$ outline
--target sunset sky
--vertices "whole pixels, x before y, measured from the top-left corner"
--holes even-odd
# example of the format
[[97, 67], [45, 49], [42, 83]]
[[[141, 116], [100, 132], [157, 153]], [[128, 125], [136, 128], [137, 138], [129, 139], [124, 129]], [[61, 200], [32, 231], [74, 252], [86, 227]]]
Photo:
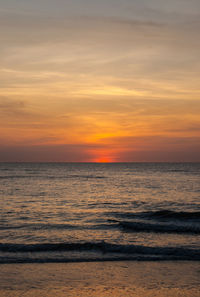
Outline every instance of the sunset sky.
[[200, 161], [200, 0], [50, 0], [0, 0], [0, 161], [29, 161], [114, 162], [132, 161], [136, 162], [147, 161]]

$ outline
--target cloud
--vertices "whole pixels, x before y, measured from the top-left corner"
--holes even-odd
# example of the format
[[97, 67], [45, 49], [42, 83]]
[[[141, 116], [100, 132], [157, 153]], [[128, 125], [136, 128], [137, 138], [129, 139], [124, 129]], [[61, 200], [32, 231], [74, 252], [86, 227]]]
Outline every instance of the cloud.
[[197, 148], [190, 151], [179, 149], [181, 150], [172, 151], [168, 150], [164, 151], [159, 150], [161, 149], [149, 150], [148, 152], [140, 150], [136, 151], [130, 151], [120, 155], [118, 157], [116, 160], [117, 161], [123, 160], [123, 162], [200, 162], [199, 153], [198, 154], [199, 148], [198, 146]]
[[0, 162], [45, 162], [76, 162], [91, 161], [91, 154], [87, 151], [93, 147], [81, 144], [74, 145], [43, 145], [25, 146], [27, 145], [19, 146], [0, 146]]
[[47, 162], [88, 162], [96, 160], [102, 156], [106, 156], [115, 161], [120, 162], [180, 162], [200, 162], [199, 155], [200, 146], [199, 139], [194, 137], [173, 138], [159, 136], [161, 137], [132, 137], [128, 138], [124, 137], [120, 138], [117, 143], [107, 146], [104, 144], [79, 144], [57, 145], [14, 145], [10, 146], [0, 145], [0, 162]]
[[156, 136], [147, 136], [143, 137], [132, 137], [121, 139], [121, 142], [125, 144], [124, 148], [118, 154], [117, 159], [129, 162], [131, 161], [140, 162], [200, 162], [199, 149], [200, 151], [200, 144], [199, 137], [188, 137]]
[[[10, 13], [3, 12], [0, 18], [1, 43], [0, 43], [2, 60], [1, 65], [1, 71], [7, 69], [10, 73], [3, 71], [0, 78], [4, 87], [20, 88], [24, 91], [24, 87], [32, 85], [38, 86], [37, 90], [50, 84], [58, 89], [62, 87], [59, 82], [67, 83], [73, 82], [91, 87], [97, 81], [109, 84], [123, 84], [128, 89], [133, 88], [145, 90], [149, 93], [158, 91], [162, 93], [172, 93], [176, 95], [177, 90], [185, 95], [188, 90], [196, 97], [198, 82], [195, 78], [199, 76], [200, 71], [199, 56], [200, 46], [199, 35], [200, 22], [189, 19], [180, 23], [164, 23], [159, 19], [150, 20], [147, 16], [142, 18], [119, 16], [89, 15], [69, 15], [60, 17], [49, 15]], [[78, 89], [76, 85], [73, 89]]]
[[26, 109], [27, 105], [25, 101], [22, 100], [12, 99], [6, 97], [0, 96], [0, 113], [1, 117], [25, 117], [30, 116], [30, 113], [26, 111]]
[[[147, 42], [153, 44], [158, 37], [160, 38], [167, 34], [167, 28], [159, 23], [146, 20], [134, 20], [117, 17], [89, 16], [79, 16], [55, 17], [32, 15], [0, 13], [0, 21], [1, 43], [2, 48], [22, 47], [26, 46], [27, 49], [34, 46], [36, 50], [42, 46], [47, 46], [53, 49], [55, 44], [60, 46], [62, 48], [64, 43], [68, 43], [69, 47], [74, 49], [74, 47], [81, 46], [83, 51], [86, 49], [97, 49], [101, 50], [106, 47], [107, 49], [117, 44], [120, 49], [115, 49], [117, 52], [127, 46], [135, 45], [133, 46], [137, 47], [137, 43], [141, 45]], [[164, 28], [161, 36], [160, 27]]]
[[[152, 46], [157, 42], [168, 42], [170, 39], [170, 35], [176, 45], [177, 41], [183, 40], [179, 34], [183, 25], [185, 26], [184, 31], [187, 27], [187, 24], [195, 28], [199, 28], [200, 23], [197, 18], [186, 19], [186, 23], [175, 24], [164, 22], [160, 20], [141, 19], [137, 17], [132, 18], [119, 16], [80, 15], [54, 16], [45, 16], [14, 13], [0, 13], [1, 16], [0, 20], [1, 36], [2, 46], [8, 44], [17, 45], [36, 45], [43, 44], [51, 45], [56, 43], [61, 45], [65, 42], [71, 42], [68, 45], [74, 44], [75, 46], [80, 45], [87, 47], [103, 46], [102, 42], [106, 42], [107, 46], [111, 44], [118, 44], [120, 48], [124, 48], [124, 45], [132, 45], [135, 47], [147, 44]], [[186, 32], [182, 31], [183, 36], [192, 37], [196, 32], [192, 32], [189, 36]], [[172, 38], [176, 35], [176, 39]]]
[[4, 97], [1, 96], [0, 99], [0, 106], [1, 110], [19, 109], [23, 108], [25, 107], [25, 103], [24, 101], [16, 100], [11, 99]]

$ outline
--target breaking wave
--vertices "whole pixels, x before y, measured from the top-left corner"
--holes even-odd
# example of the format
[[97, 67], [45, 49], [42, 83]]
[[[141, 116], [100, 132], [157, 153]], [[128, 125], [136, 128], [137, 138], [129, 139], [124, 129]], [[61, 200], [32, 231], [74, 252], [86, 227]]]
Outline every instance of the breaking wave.
[[118, 222], [119, 226], [128, 231], [135, 232], [143, 232], [162, 233], [174, 233], [183, 234], [187, 233], [196, 234], [200, 234], [200, 227], [195, 225], [186, 225], [166, 224], [158, 224], [152, 223], [136, 222], [124, 221], [120, 221], [122, 222]]
[[134, 213], [130, 212], [118, 213], [113, 213], [115, 216], [125, 218], [141, 218], [159, 220], [186, 220], [184, 221], [192, 220], [196, 220], [200, 222], [200, 211], [192, 212], [187, 212], [183, 211], [179, 212], [170, 210], [158, 210], [158, 211], [138, 212]]
[[[200, 251], [197, 249], [178, 247], [153, 247], [137, 245], [125, 245], [106, 243], [108, 242], [101, 242], [67, 243], [54, 243], [32, 244], [12, 244], [0, 243], [0, 250], [1, 254], [0, 259], [0, 263], [5, 263], [50, 262], [64, 262], [97, 261], [138, 260], [200, 260]], [[78, 252], [78, 257], [70, 256], [70, 252]], [[53, 254], [58, 252], [61, 254], [58, 258]], [[90, 257], [90, 252], [96, 252], [96, 254]], [[88, 252], [86, 256], [84, 256], [84, 252]], [[38, 256], [41, 252], [43, 256]], [[62, 257], [62, 252], [65, 252]], [[68, 251], [69, 255], [66, 254]]]

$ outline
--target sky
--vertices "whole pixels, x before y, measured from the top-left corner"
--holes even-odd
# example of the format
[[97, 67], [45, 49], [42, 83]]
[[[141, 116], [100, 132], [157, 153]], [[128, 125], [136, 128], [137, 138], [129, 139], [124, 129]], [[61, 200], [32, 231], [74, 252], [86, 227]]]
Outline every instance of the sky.
[[194, 0], [42, 0], [0, 0], [0, 162], [161, 162], [200, 162], [200, 43], [200, 0]]

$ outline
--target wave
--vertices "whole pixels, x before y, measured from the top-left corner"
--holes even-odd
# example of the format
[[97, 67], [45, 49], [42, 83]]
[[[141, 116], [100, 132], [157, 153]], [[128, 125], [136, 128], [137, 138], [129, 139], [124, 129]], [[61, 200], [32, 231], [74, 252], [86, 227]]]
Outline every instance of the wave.
[[42, 175], [29, 174], [25, 175], [8, 175], [0, 176], [0, 179], [23, 179], [28, 178], [28, 179], [32, 178], [37, 179], [37, 178], [50, 179], [68, 179], [72, 178], [85, 179], [103, 179], [107, 178], [104, 176], [86, 175], [61, 175], [63, 176], [55, 175], [57, 176], [51, 175]]
[[191, 212], [181, 211], [179, 212], [166, 209], [162, 209], [164, 210], [153, 211], [143, 212], [138, 212], [134, 213], [130, 212], [118, 213], [110, 213], [117, 217], [128, 218], [136, 218], [160, 220], [184, 220], [186, 221], [191, 220], [195, 220], [200, 221], [200, 211]]
[[196, 219], [200, 220], [200, 211], [193, 212], [189, 212], [181, 211], [180, 212], [169, 210], [158, 210], [160, 211], [155, 211], [143, 213], [143, 216], [147, 215], [146, 216], [148, 217], [162, 219], [170, 219], [183, 220], [187, 220], [187, 219], [191, 220]]
[[161, 224], [149, 223], [139, 222], [125, 221], [121, 221], [117, 224], [125, 230], [133, 232], [142, 232], [161, 233], [172, 233], [183, 234], [187, 233], [196, 234], [200, 234], [200, 226], [192, 225], [186, 225], [166, 224]]
[[[180, 247], [154, 247], [134, 245], [125, 245], [108, 243], [104, 242], [65, 243], [54, 243], [32, 244], [12, 244], [0, 243], [0, 250], [1, 254], [0, 263], [10, 263], [43, 262], [63, 262], [94, 261], [139, 260], [191, 260], [200, 261], [200, 250]], [[78, 256], [74, 257], [71, 255], [67, 256], [66, 253], [62, 256], [62, 252], [74, 252], [78, 252]], [[54, 252], [60, 252], [59, 257], [54, 254]], [[89, 257], [89, 252], [97, 252]], [[87, 257], [81, 252], [87, 252]], [[40, 256], [41, 251], [43, 254]], [[24, 253], [25, 256], [21, 255]]]
[[83, 229], [83, 226], [78, 225], [66, 224], [21, 224], [19, 225], [2, 225], [0, 226], [0, 230], [10, 230], [23, 229], [40, 230], [45, 230], [62, 229]]
[[78, 225], [80, 224], [75, 225], [63, 223], [59, 224], [44, 224], [40, 223], [42, 224], [28, 224], [10, 225], [0, 225], [0, 230], [15, 230], [20, 229], [39, 230], [82, 230], [86, 230], [90, 229], [95, 230], [102, 230], [107, 229], [112, 227], [116, 227], [116, 224], [110, 224], [106, 223], [91, 225]]
[[29, 257], [21, 258], [1, 258], [0, 256], [0, 265], [3, 264], [27, 264], [38, 263], [42, 264], [53, 263], [71, 263], [92, 262], [109, 262], [130, 261], [200, 261], [200, 258], [186, 257], [178, 256], [180, 257], [168, 256], [162, 257], [158, 255], [150, 256], [140, 255], [136, 255], [138, 256], [134, 256], [106, 257], [100, 257], [86, 258], [88, 257], [73, 258], [69, 257], [57, 258], [44, 257], [40, 258], [27, 258]]

